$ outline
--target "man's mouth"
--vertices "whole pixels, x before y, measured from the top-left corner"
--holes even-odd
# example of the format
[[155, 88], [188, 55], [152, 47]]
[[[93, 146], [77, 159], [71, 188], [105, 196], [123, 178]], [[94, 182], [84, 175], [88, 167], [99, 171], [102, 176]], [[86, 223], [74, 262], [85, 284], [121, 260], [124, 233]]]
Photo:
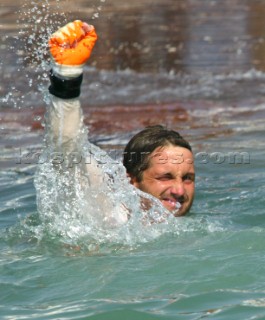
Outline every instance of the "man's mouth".
[[162, 201], [163, 205], [171, 211], [175, 210], [179, 210], [181, 208], [182, 204], [181, 202], [176, 199], [170, 198], [166, 198], [162, 199]]

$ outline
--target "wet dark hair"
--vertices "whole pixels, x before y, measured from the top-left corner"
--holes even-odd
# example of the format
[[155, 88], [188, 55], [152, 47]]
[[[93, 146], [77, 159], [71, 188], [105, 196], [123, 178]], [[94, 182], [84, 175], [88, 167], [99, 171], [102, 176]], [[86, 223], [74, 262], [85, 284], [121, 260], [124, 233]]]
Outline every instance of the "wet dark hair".
[[143, 170], [144, 171], [148, 168], [149, 164], [149, 156], [156, 148], [171, 145], [186, 148], [192, 152], [192, 149], [189, 143], [177, 132], [173, 130], [168, 129], [161, 125], [155, 125], [147, 127], [143, 130], [138, 133], [129, 141], [124, 150], [123, 159], [123, 163], [127, 171], [130, 176], [135, 177], [139, 183], [142, 179]]

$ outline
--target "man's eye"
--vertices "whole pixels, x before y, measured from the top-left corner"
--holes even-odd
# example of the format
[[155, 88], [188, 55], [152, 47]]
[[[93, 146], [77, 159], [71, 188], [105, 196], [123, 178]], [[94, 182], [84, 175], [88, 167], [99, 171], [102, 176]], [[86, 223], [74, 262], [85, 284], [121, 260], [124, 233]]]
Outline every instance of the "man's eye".
[[184, 176], [183, 175], [183, 180], [186, 181], [191, 181], [191, 182], [195, 181], [195, 175], [193, 174], [188, 174]]
[[172, 176], [170, 175], [163, 175], [165, 176], [161, 176], [157, 178], [159, 181], [167, 181], [172, 179]]

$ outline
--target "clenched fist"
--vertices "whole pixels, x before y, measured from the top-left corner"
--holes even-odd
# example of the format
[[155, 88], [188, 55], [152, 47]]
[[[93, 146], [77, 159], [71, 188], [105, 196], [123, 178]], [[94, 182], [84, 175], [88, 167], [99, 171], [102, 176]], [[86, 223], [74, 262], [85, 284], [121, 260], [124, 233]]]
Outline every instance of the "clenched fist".
[[69, 23], [50, 36], [49, 43], [49, 48], [52, 56], [56, 63], [63, 65], [69, 65], [75, 66], [84, 64], [89, 58], [91, 54], [93, 48], [97, 39], [97, 35], [94, 26], [90, 25], [79, 20]]

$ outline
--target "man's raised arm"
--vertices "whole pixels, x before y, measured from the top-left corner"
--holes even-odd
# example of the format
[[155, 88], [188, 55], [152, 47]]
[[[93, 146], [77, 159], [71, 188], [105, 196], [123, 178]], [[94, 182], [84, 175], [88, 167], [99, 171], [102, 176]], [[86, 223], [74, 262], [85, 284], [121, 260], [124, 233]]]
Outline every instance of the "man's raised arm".
[[83, 125], [82, 120], [82, 112], [80, 106], [79, 98], [83, 75], [83, 66], [90, 56], [97, 39], [97, 35], [94, 27], [79, 20], [69, 23], [50, 36], [49, 43], [49, 47], [53, 62], [50, 74], [51, 85], [49, 87], [49, 91], [51, 95], [51, 107], [48, 113], [48, 127], [50, 139], [49, 144], [53, 145], [55, 149], [59, 149], [70, 152], [74, 150], [80, 129]]

